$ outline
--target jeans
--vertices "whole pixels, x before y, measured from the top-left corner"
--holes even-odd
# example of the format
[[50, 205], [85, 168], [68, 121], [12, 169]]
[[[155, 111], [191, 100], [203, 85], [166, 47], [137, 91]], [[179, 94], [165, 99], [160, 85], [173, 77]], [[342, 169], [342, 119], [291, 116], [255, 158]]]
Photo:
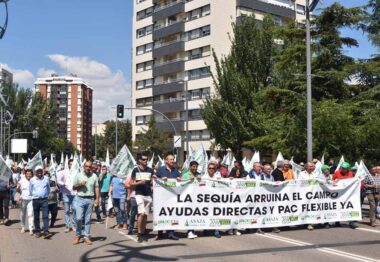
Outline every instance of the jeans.
[[[107, 215], [106, 205], [108, 198], [109, 197], [108, 192], [101, 192], [100, 195], [101, 198], [100, 203], [100, 207], [98, 206], [95, 207], [95, 212], [98, 220], [99, 219], [101, 218], [100, 214], [102, 213], [104, 217], [105, 216]], [[111, 214], [111, 210], [110, 209], [109, 214]], [[101, 206], [101, 211], [100, 209]]]
[[[22, 200], [21, 206], [20, 209], [20, 222], [22, 227], [24, 228], [26, 227], [26, 223], [28, 221], [29, 230], [32, 232], [34, 227], [34, 223], [33, 206], [33, 200]], [[26, 218], [28, 218], [28, 219], [26, 222]]]
[[75, 195], [71, 195], [63, 194], [64, 207], [65, 217], [65, 224], [66, 228], [69, 228], [70, 226], [70, 208], [71, 206], [72, 214], [72, 226], [76, 225], [76, 219], [75, 200]]
[[129, 232], [133, 232], [134, 227], [137, 213], [137, 205], [136, 200], [133, 196], [130, 200], [131, 202], [131, 207], [129, 219]]
[[49, 231], [49, 227], [48, 208], [48, 202], [47, 198], [43, 198], [41, 199], [33, 199], [33, 204], [34, 220], [34, 224], [35, 232], [39, 233], [41, 231], [40, 224], [40, 211], [42, 211], [43, 229], [43, 230], [45, 233]]
[[80, 237], [81, 236], [82, 228], [82, 220], [84, 216], [84, 238], [89, 238], [90, 236], [91, 224], [91, 216], [94, 202], [94, 198], [84, 198], [77, 196], [75, 202], [76, 208], [75, 206], [76, 212], [76, 236]]
[[53, 226], [55, 224], [58, 213], [58, 207], [57, 203], [51, 203], [53, 204], [48, 204], [48, 208], [51, 215], [51, 224], [49, 225]]
[[9, 219], [9, 191], [4, 191], [6, 192], [0, 192], [0, 220], [3, 219]]
[[113, 204], [116, 215], [116, 221], [118, 225], [124, 224], [128, 223], [128, 215], [126, 212], [126, 205], [125, 198], [119, 198], [121, 199], [115, 198], [113, 198]]
[[16, 188], [11, 188], [10, 191], [10, 196], [9, 205], [14, 206], [17, 204], [15, 200]]

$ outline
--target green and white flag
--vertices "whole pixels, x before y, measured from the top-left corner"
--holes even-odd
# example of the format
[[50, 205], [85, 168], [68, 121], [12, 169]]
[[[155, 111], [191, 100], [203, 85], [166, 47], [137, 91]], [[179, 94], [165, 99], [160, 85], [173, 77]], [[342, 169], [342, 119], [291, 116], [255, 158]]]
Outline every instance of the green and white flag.
[[289, 162], [291, 164], [293, 172], [294, 172], [296, 179], [298, 179], [299, 174], [303, 171], [303, 167], [299, 165], [294, 162], [293, 158], [293, 156]]
[[118, 177], [123, 180], [125, 180], [132, 171], [136, 164], [136, 162], [126, 145], [124, 145], [118, 154], [113, 161], [111, 166], [110, 169], [112, 175], [116, 175]]
[[105, 161], [108, 168], [110, 165], [110, 161], [109, 150], [107, 146], [106, 157], [106, 161]]
[[355, 176], [356, 177], [360, 178], [362, 181], [366, 176], [370, 175], [370, 173], [363, 161], [361, 160], [359, 165], [358, 168], [357, 172]]
[[148, 162], [148, 167], [153, 168], [154, 154], [154, 152], [151, 158]]
[[274, 168], [277, 168], [277, 163], [280, 161], [284, 161], [284, 158], [281, 152], [279, 152], [276, 159], [274, 166]]
[[37, 167], [39, 165], [43, 167], [43, 163], [42, 158], [40, 150], [28, 163], [26, 168], [29, 169], [33, 170], [34, 172], [35, 167]]
[[12, 175], [12, 171], [11, 170], [7, 165], [4, 159], [0, 156], [0, 181], [5, 181], [7, 183]]
[[343, 155], [342, 155], [340, 160], [337, 166], [336, 171], [338, 171], [341, 167], [341, 165], [345, 162], [344, 157]]

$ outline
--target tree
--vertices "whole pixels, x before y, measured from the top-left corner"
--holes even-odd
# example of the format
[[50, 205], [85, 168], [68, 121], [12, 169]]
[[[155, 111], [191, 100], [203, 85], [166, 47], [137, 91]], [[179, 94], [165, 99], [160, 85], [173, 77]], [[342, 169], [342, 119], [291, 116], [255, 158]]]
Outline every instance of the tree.
[[203, 118], [210, 131], [211, 135], [220, 146], [225, 149], [230, 148], [238, 155], [242, 146], [245, 141], [262, 134], [262, 130], [260, 118], [255, 111], [255, 102], [253, 99], [254, 94], [270, 85], [273, 66], [273, 59], [276, 50], [273, 38], [273, 21], [269, 18], [265, 18], [262, 27], [257, 26], [257, 21], [252, 17], [246, 17], [241, 25], [233, 25], [234, 37], [232, 41], [231, 52], [229, 55], [219, 60], [214, 53], [214, 58], [216, 65], [216, 74], [214, 77], [214, 83], [216, 92], [214, 96], [207, 98], [202, 112]]
[[[115, 121], [107, 121], [105, 130], [103, 135], [96, 135], [96, 140], [97, 158], [101, 159], [105, 159], [106, 155], [107, 149], [108, 148], [110, 154], [110, 158], [115, 158], [118, 152], [115, 152], [116, 128]], [[118, 121], [118, 150], [120, 150], [124, 144], [130, 148], [132, 144], [132, 134], [131, 123], [128, 119], [127, 121]], [[92, 140], [92, 150], [94, 156], [95, 154], [95, 135], [93, 135]]]
[[157, 128], [155, 119], [154, 114], [150, 119], [148, 123], [148, 129], [143, 129], [143, 132], [141, 132], [137, 135], [135, 140], [134, 147], [136, 147], [138, 151], [146, 151], [152, 154], [163, 156], [164, 155], [172, 150], [172, 145], [173, 141], [169, 133], [161, 131]]

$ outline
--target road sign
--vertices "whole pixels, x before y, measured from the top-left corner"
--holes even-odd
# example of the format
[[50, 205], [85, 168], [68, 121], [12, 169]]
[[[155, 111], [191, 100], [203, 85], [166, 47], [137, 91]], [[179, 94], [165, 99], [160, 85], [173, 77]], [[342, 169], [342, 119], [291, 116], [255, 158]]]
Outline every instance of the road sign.
[[174, 136], [174, 146], [175, 148], [179, 148], [183, 146], [182, 145], [181, 136]]

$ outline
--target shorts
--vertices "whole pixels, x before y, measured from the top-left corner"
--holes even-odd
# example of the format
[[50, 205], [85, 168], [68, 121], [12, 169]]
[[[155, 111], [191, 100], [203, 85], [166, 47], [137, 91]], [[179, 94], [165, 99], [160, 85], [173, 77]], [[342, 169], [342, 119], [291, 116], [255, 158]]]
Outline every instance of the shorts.
[[137, 205], [138, 213], [139, 214], [144, 214], [148, 215], [150, 211], [150, 207], [152, 204], [152, 197], [150, 196], [136, 195], [135, 197]]

